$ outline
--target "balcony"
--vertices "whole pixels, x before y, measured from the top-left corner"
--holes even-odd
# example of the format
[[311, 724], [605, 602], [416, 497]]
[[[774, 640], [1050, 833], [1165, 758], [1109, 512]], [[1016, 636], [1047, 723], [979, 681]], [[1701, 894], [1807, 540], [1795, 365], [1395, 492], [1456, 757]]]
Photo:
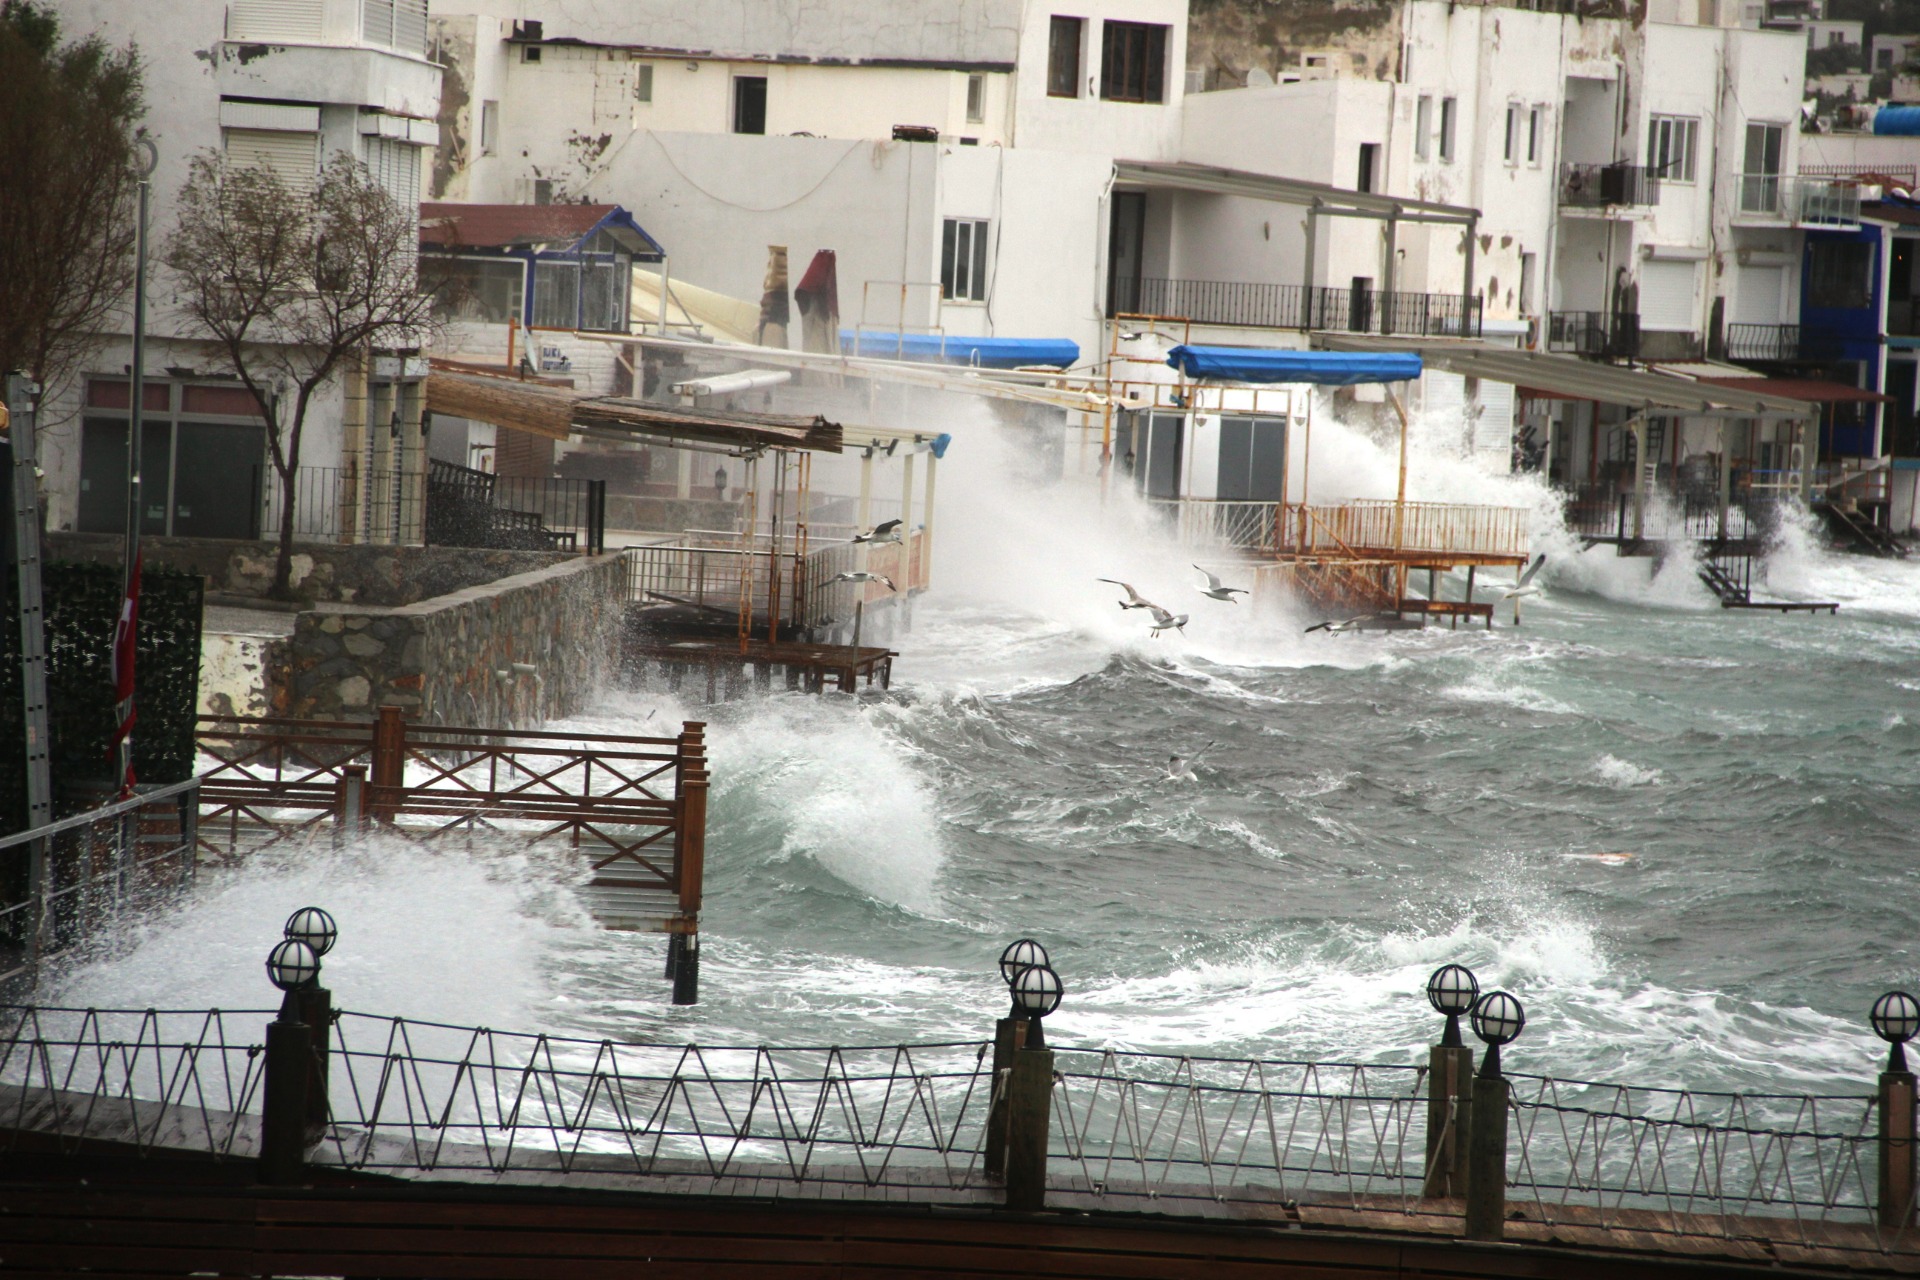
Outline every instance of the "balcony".
[[1792, 361], [1828, 361], [1844, 358], [1840, 340], [1830, 335], [1805, 332], [1800, 325], [1731, 323], [1726, 326], [1724, 355], [1727, 360], [1747, 362]]
[[1860, 193], [1858, 185], [1829, 178], [1764, 174], [1740, 174], [1737, 179], [1737, 198], [1733, 221], [1744, 223], [1786, 223], [1799, 226], [1856, 227], [1860, 221]]
[[1635, 313], [1575, 312], [1549, 312], [1547, 349], [1551, 352], [1569, 353], [1596, 359], [1632, 359], [1638, 356], [1640, 345], [1639, 316]]
[[1887, 304], [1887, 333], [1891, 336], [1906, 338], [1920, 336], [1920, 298], [1890, 299]]
[[1259, 283], [1143, 278], [1136, 289], [1116, 288], [1113, 313], [1138, 313], [1181, 317], [1196, 323], [1239, 327], [1340, 331], [1410, 336], [1476, 337], [1481, 333], [1482, 305], [1478, 299], [1449, 294], [1430, 294]]
[[1607, 164], [1566, 164], [1562, 166], [1559, 188], [1559, 203], [1564, 209], [1604, 209], [1654, 205], [1659, 199], [1659, 178], [1655, 169], [1623, 162]]

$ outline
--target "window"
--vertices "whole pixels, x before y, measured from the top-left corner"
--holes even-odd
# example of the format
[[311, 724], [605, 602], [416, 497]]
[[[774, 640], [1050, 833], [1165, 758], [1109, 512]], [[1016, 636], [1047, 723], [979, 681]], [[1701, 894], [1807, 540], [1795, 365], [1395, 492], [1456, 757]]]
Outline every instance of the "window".
[[1697, 118], [1657, 116], [1651, 118], [1646, 164], [1661, 181], [1692, 184], [1696, 179]]
[[736, 76], [733, 81], [733, 132], [739, 134], [763, 135], [766, 131], [767, 77], [762, 76]]
[[1510, 166], [1518, 164], [1521, 145], [1521, 107], [1516, 103], [1509, 103], [1506, 110], [1503, 145], [1503, 159]]
[[1379, 143], [1362, 143], [1359, 147], [1358, 167], [1355, 191], [1364, 193], [1373, 192], [1375, 188]]
[[[195, 386], [149, 377], [143, 383], [141, 530], [149, 534], [246, 540], [260, 536], [261, 498], [272, 481], [260, 408], [252, 395], [239, 386]], [[121, 532], [125, 529], [130, 390], [125, 380], [89, 381], [80, 439], [81, 469], [77, 524], [83, 532]]]
[[1881, 70], [1890, 70], [1893, 65], [1893, 49], [1882, 48], [1875, 51], [1875, 68]]
[[1433, 100], [1431, 95], [1421, 95], [1417, 101], [1416, 107], [1414, 141], [1416, 159], [1426, 160], [1430, 157], [1433, 109]]
[[637, 102], [652, 103], [653, 97], [654, 64], [644, 63], [634, 67], [634, 97]]
[[987, 294], [986, 256], [989, 225], [987, 220], [946, 219], [944, 223], [941, 262], [942, 299], [985, 302]]
[[1220, 500], [1276, 502], [1284, 500], [1287, 419], [1282, 417], [1233, 416], [1221, 416], [1219, 423], [1216, 495]]
[[1542, 162], [1545, 127], [1546, 109], [1545, 105], [1534, 105], [1528, 113], [1527, 134], [1527, 164], [1538, 167]]
[[1049, 96], [1075, 98], [1079, 97], [1084, 19], [1074, 17], [1056, 16], [1051, 17], [1050, 28], [1047, 92]]
[[365, 141], [364, 161], [371, 177], [404, 209], [416, 208], [420, 200], [421, 147], [401, 140], [381, 137], [367, 137]]
[[1519, 311], [1522, 316], [1535, 315], [1535, 297], [1538, 254], [1523, 252], [1520, 256], [1520, 278], [1518, 299]]
[[539, 44], [527, 44], [522, 47], [522, 58], [524, 63], [537, 63], [541, 61], [542, 49]]
[[580, 265], [572, 261], [539, 261], [534, 264], [534, 298], [531, 322], [533, 326], [572, 329], [578, 326], [579, 313]]
[[479, 148], [481, 156], [496, 154], [498, 132], [499, 104], [497, 100], [484, 100], [482, 104], [480, 127]]
[[1449, 97], [1441, 101], [1438, 155], [1442, 163], [1450, 163], [1454, 160], [1455, 146], [1456, 99]]
[[1777, 124], [1750, 123], [1746, 126], [1743, 170], [1740, 185], [1740, 210], [1747, 213], [1776, 214], [1780, 211], [1780, 178], [1785, 128]]
[[429, 263], [423, 256], [423, 272], [432, 282], [435, 315], [442, 320], [497, 324], [517, 323], [523, 316], [524, 264], [518, 260], [456, 258], [435, 255]]
[[227, 128], [222, 131], [223, 151], [226, 164], [234, 168], [259, 167], [267, 169], [293, 192], [311, 192], [317, 170], [319, 138], [318, 132], [290, 131], [262, 129]]
[[1100, 96], [1111, 101], [1158, 103], [1163, 101], [1168, 27], [1164, 25], [1108, 21], [1104, 23]]
[[1805, 305], [1812, 308], [1858, 309], [1870, 306], [1872, 302], [1873, 246], [1865, 240], [1810, 239], [1807, 254]]
[[985, 105], [986, 89], [984, 74], [968, 74], [967, 86], [966, 120], [970, 123], [983, 123], [985, 119], [986, 103]]

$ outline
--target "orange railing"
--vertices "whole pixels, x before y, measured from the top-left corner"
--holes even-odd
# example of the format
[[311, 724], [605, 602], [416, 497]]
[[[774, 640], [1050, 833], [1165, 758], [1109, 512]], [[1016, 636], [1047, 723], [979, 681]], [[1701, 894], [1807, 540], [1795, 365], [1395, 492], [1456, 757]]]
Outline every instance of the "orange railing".
[[1460, 504], [1361, 500], [1339, 505], [1283, 504], [1279, 513], [1276, 543], [1281, 554], [1364, 556], [1447, 553], [1500, 556], [1525, 556], [1529, 548], [1528, 509]]

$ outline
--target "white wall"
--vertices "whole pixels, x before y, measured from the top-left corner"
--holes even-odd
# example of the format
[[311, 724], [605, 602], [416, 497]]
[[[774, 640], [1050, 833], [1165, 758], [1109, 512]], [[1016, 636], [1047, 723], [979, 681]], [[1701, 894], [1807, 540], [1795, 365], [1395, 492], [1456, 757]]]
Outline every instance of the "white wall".
[[[1099, 0], [1095, 3], [1058, 3], [1053, 0], [1026, 0], [1020, 29], [1013, 143], [1019, 147], [1138, 160], [1172, 159], [1179, 146], [1186, 52], [1186, 0]], [[1099, 97], [1103, 22], [1108, 19], [1169, 25], [1164, 104], [1104, 101]], [[1049, 97], [1047, 77], [1050, 18], [1054, 13], [1085, 18], [1079, 95], [1073, 99]]]

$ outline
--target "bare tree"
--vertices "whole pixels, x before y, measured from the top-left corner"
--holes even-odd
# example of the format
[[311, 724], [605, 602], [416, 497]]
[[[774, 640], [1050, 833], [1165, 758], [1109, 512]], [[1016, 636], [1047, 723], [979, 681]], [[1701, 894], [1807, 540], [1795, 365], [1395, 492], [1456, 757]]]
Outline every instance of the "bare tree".
[[178, 222], [161, 255], [179, 285], [179, 304], [191, 324], [214, 340], [227, 363], [258, 402], [269, 424], [270, 455], [282, 492], [277, 560], [271, 595], [289, 597], [296, 486], [304, 428], [316, 395], [333, 378], [368, 365], [375, 349], [418, 348], [433, 327], [431, 298], [418, 279], [418, 210], [404, 207], [373, 179], [363, 165], [342, 153], [323, 167], [312, 190], [293, 190], [266, 166], [229, 167], [213, 152], [195, 156], [177, 203]]
[[57, 21], [49, 11], [21, 0], [0, 1], [0, 323], [0, 371], [20, 368], [42, 383], [43, 397], [109, 335], [111, 319], [130, 294], [134, 237], [135, 151], [143, 105], [140, 60], [134, 48], [112, 49], [96, 36], [61, 46]]

